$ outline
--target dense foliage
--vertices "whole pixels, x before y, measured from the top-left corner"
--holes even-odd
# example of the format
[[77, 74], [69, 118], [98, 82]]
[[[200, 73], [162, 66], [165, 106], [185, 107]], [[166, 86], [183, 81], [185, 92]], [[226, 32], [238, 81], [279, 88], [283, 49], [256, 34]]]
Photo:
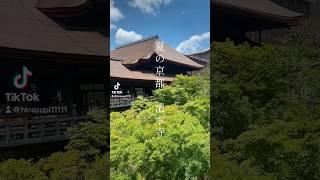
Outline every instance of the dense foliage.
[[6, 161], [1, 163], [0, 166], [0, 179], [13, 180], [23, 180], [27, 179], [34, 180], [42, 180], [46, 179], [46, 177], [44, 173], [39, 170], [39, 168], [38, 168], [32, 164], [32, 162], [24, 160], [25, 159], [18, 160], [12, 159], [10, 159]]
[[231, 42], [215, 43], [212, 51], [211, 74], [212, 124], [212, 175], [213, 179], [305, 179], [312, 180], [320, 179], [320, 118], [319, 114], [320, 92], [320, 51], [315, 47], [311, 47], [306, 44], [293, 44], [265, 45], [261, 47], [252, 47], [246, 44], [236, 46]]
[[[115, 112], [111, 114], [111, 175], [113, 179], [195, 179], [203, 179], [208, 177], [209, 163], [209, 109], [210, 105], [209, 96], [209, 75], [205, 76], [178, 76], [171, 85], [166, 86], [162, 89], [159, 89], [154, 92], [155, 95], [153, 100], [145, 99], [141, 97], [134, 102], [131, 109], [121, 113]], [[165, 104], [164, 110], [160, 112], [156, 111], [157, 107], [161, 102]], [[158, 136], [157, 131], [161, 126], [165, 131], [164, 136]], [[163, 124], [158, 124], [157, 119], [160, 115], [163, 120]]]
[[16, 160], [10, 159], [0, 163], [0, 179], [15, 180], [71, 180], [75, 179], [98, 180], [104, 180], [108, 178], [107, 160], [108, 160], [106, 151], [107, 147], [107, 131], [106, 112], [101, 111], [87, 113], [91, 121], [81, 123], [68, 130], [68, 132], [70, 139], [65, 152], [58, 152], [51, 154], [48, 158], [43, 158], [37, 161], [33, 160], [25, 161], [27, 160]]
[[[161, 89], [154, 91], [155, 97], [151, 100], [140, 97], [133, 103], [131, 108], [124, 112], [115, 112], [111, 114], [111, 179], [141, 179], [145, 178], [152, 179], [203, 179], [208, 178], [209, 168], [209, 110], [210, 106], [209, 95], [209, 76], [208, 74], [200, 76], [178, 76], [176, 80], [170, 85], [168, 85]], [[37, 160], [8, 160], [0, 163], [0, 176], [10, 180], [34, 179], [45, 180], [77, 179], [100, 180], [108, 179], [108, 153], [106, 152], [108, 148], [107, 142], [108, 134], [107, 128], [106, 113], [102, 111], [88, 113], [91, 120], [87, 122], [81, 123], [68, 130], [70, 140], [64, 152], [57, 152], [52, 154], [48, 157]], [[164, 136], [160, 137], [157, 134], [158, 126], [155, 121], [160, 114], [165, 122], [162, 127], [166, 130]], [[156, 107], [160, 103], [164, 103], [164, 112], [156, 112]]]

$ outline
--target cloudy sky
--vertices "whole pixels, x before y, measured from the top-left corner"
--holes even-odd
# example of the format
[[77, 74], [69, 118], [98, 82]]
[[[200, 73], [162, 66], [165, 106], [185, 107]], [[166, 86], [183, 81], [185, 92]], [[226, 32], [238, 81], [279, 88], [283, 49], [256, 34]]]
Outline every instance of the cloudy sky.
[[157, 35], [165, 42], [182, 53], [189, 54], [203, 51], [209, 49], [210, 33], [210, 11], [209, 0], [111, 0], [111, 8], [110, 25], [111, 35], [110, 33], [111, 50], [120, 45], [152, 36]]

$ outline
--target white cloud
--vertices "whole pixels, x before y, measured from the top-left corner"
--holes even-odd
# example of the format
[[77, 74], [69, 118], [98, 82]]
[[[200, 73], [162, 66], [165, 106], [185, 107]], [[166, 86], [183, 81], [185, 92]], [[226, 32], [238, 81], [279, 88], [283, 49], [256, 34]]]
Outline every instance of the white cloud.
[[111, 23], [110, 26], [110, 30], [114, 30], [117, 29], [117, 26]]
[[190, 54], [206, 50], [209, 47], [210, 43], [210, 32], [208, 32], [198, 35], [194, 35], [192, 36], [188, 39], [183, 41], [177, 46], [176, 50], [182, 53], [186, 54]]
[[130, 0], [129, 3], [129, 5], [133, 7], [138, 8], [144, 13], [146, 14], [150, 14], [155, 15], [159, 13], [159, 9], [161, 5], [167, 5], [172, 1], [170, 0]]
[[115, 37], [116, 39], [116, 43], [120, 45], [121, 44], [129, 43], [135, 41], [142, 39], [143, 37], [142, 35], [135, 33], [137, 32], [131, 31], [127, 31], [121, 28], [119, 28], [116, 33]]
[[110, 2], [110, 21], [113, 22], [119, 21], [120, 19], [124, 18], [124, 16], [120, 10], [116, 7], [115, 8], [114, 1], [112, 0]]

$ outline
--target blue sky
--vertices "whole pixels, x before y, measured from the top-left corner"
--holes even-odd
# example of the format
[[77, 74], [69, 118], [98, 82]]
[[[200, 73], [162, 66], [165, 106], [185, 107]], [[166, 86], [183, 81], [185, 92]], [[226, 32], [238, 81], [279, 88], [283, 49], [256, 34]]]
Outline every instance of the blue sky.
[[122, 44], [123, 44], [151, 36], [158, 35], [161, 39], [172, 47], [183, 53], [188, 54], [203, 51], [209, 49], [210, 43], [210, 1], [208, 0], [111, 0], [111, 5], [110, 27], [111, 31], [110, 36], [111, 50]]

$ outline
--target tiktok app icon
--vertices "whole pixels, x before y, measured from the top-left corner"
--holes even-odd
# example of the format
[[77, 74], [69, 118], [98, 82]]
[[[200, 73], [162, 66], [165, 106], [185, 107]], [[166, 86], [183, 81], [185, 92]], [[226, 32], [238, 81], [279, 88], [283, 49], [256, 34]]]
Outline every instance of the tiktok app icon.
[[13, 79], [13, 85], [18, 89], [23, 89], [27, 86], [29, 81], [29, 77], [32, 77], [32, 72], [27, 68], [29, 67], [23, 66], [22, 68], [22, 72], [21, 74], [17, 74]]
[[120, 89], [120, 83], [118, 82], [113, 86], [114, 90], [112, 92], [113, 96], [112, 94], [112, 97], [116, 97], [113, 95], [121, 95], [122, 93], [122, 91]]
[[114, 85], [114, 90], [118, 90], [120, 87], [120, 83], [118, 81], [116, 85]]

